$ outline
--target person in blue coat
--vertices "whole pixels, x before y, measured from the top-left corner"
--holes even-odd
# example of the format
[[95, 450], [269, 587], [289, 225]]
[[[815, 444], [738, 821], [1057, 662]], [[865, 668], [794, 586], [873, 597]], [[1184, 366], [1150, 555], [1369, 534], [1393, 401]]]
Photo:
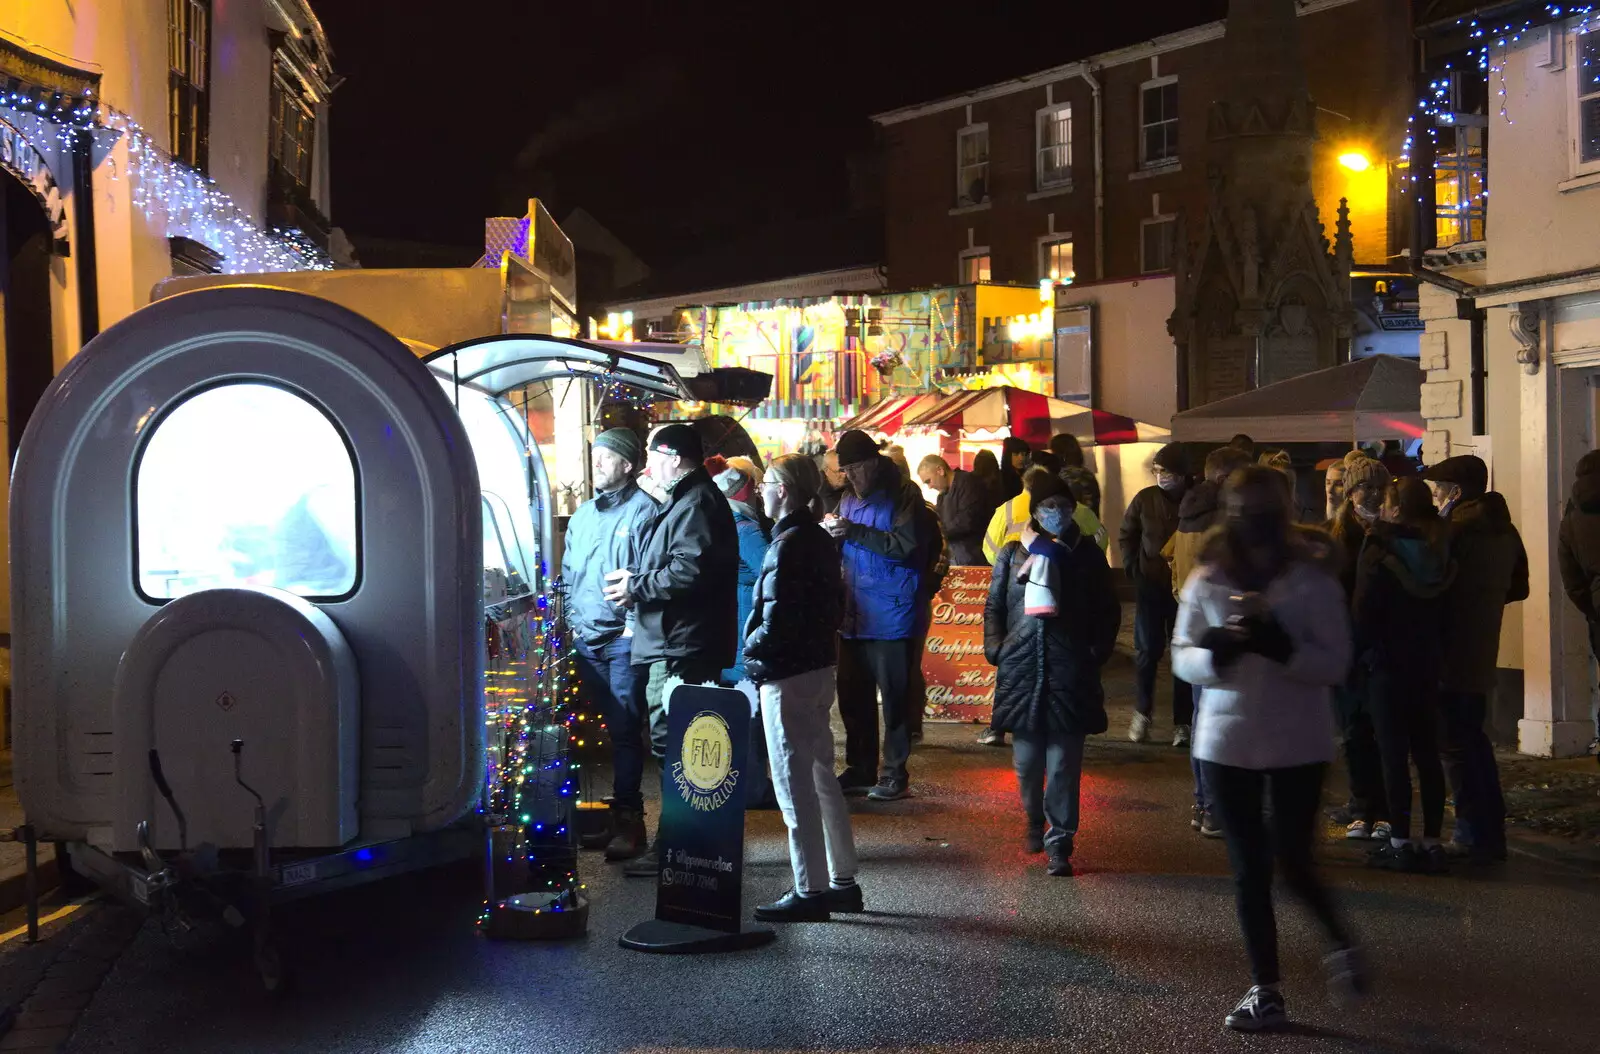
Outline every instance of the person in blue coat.
[[[874, 801], [890, 801], [908, 796], [910, 733], [908, 718], [908, 686], [919, 591], [926, 552], [919, 549], [918, 519], [927, 511], [922, 494], [864, 431], [850, 430], [842, 434], [836, 447], [839, 463], [849, 482], [850, 492], [841, 502], [838, 514], [824, 519], [823, 525], [840, 544], [845, 595], [837, 678], [839, 707], [846, 731], [846, 768], [839, 778], [845, 794], [865, 794]], [[877, 708], [881, 696], [883, 727], [880, 741]]]

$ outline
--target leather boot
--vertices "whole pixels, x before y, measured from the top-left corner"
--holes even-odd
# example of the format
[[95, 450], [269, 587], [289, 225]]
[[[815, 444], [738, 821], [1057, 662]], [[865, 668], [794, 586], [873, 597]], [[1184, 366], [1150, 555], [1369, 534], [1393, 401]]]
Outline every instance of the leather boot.
[[612, 806], [607, 809], [607, 822], [605, 828], [581, 835], [579, 839], [580, 848], [587, 850], [600, 850], [606, 848], [615, 836], [617, 814], [616, 807]]
[[605, 859], [612, 862], [630, 860], [644, 852], [648, 846], [648, 840], [643, 812], [620, 809], [614, 809], [613, 835], [605, 848]]

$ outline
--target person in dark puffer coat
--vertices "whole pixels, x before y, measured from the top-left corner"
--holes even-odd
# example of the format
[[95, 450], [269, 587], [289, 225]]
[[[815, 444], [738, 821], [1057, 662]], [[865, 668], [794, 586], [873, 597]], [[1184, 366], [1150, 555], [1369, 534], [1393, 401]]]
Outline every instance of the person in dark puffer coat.
[[[1570, 499], [1563, 516], [1558, 535], [1558, 561], [1564, 588], [1569, 598], [1587, 620], [1591, 650], [1600, 659], [1600, 449], [1586, 454], [1579, 461]], [[1600, 727], [1596, 728], [1596, 739], [1600, 742]]]
[[777, 523], [753, 593], [753, 606], [744, 630], [743, 665], [759, 687], [762, 719], [778, 804], [788, 828], [794, 888], [777, 901], [755, 909], [757, 917], [777, 921], [822, 920], [834, 911], [858, 912], [863, 909], [862, 893], [856, 882], [857, 860], [848, 808], [834, 770], [834, 744], [829, 718], [836, 685], [837, 636], [843, 615], [843, 580], [836, 546], [815, 517], [822, 480], [813, 462], [803, 455], [786, 453], [768, 465], [760, 488], [764, 512]]
[[[1007, 542], [994, 564], [984, 618], [985, 658], [997, 668], [993, 707], [993, 727], [1013, 733], [1015, 767], [1028, 824], [1027, 849], [1047, 852], [1050, 875], [1071, 876], [1085, 736], [1104, 732], [1108, 725], [1099, 671], [1114, 649], [1121, 611], [1107, 560], [1097, 544], [1083, 537], [1071, 518], [1076, 502], [1057, 477], [1040, 473], [1030, 483], [1034, 519], [1020, 540]], [[1047, 596], [1048, 606], [1035, 606]]]

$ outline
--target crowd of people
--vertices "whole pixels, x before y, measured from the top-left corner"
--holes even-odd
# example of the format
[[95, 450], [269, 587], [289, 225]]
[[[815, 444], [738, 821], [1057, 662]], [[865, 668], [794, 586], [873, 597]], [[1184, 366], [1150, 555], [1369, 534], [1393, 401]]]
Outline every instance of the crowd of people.
[[[1043, 853], [1050, 876], [1071, 876], [1085, 739], [1109, 728], [1101, 671], [1114, 649], [1123, 610], [1100, 517], [1101, 489], [1076, 440], [1064, 434], [1039, 451], [1014, 438], [964, 469], [932, 454], [912, 469], [901, 450], [848, 430], [825, 455], [708, 459], [692, 427], [662, 426], [645, 442], [622, 428], [602, 433], [593, 446], [594, 497], [570, 521], [563, 567], [581, 678], [604, 705], [614, 753], [613, 823], [604, 854], [632, 875], [656, 875], [659, 844], [648, 839], [641, 786], [647, 740], [659, 763], [665, 740], [661, 698], [668, 680], [754, 685], [762, 718], [751, 746], [752, 802], [769, 792], [788, 826], [794, 888], [755, 914], [769, 920], [819, 920], [863, 908], [847, 796], [891, 802], [910, 794], [909, 755], [920, 736], [925, 695], [920, 668], [935, 596], [950, 565], [992, 565], [984, 618], [984, 656], [996, 669], [991, 721], [979, 742], [1012, 746], [1028, 852]], [[1411, 873], [1444, 873], [1454, 858], [1483, 864], [1505, 859], [1505, 806], [1485, 725], [1504, 606], [1527, 596], [1527, 559], [1504, 498], [1488, 489], [1487, 466], [1475, 456], [1450, 457], [1416, 476], [1358, 450], [1326, 467], [1324, 509], [1305, 509], [1288, 455], [1261, 453], [1242, 435], [1194, 467], [1176, 443], [1154, 455], [1151, 485], [1134, 495], [1120, 521], [1117, 556], [1134, 603], [1135, 710], [1127, 734], [1136, 743], [1152, 739], [1161, 658], [1171, 650], [1171, 744], [1189, 750], [1194, 779], [1193, 829], [1226, 843], [1253, 983], [1226, 1023], [1250, 1031], [1284, 1022], [1270, 886], [1275, 863], [1327, 932], [1329, 984], [1348, 994], [1365, 986], [1354, 939], [1311, 862], [1326, 769], [1342, 755], [1351, 793], [1336, 817], [1350, 839], [1367, 841], [1371, 866]], [[1600, 451], [1584, 459], [1561, 535], [1563, 578], [1600, 651]], [[845, 731], [845, 765], [836, 774], [829, 714], [836, 701]], [[1445, 840], [1445, 801], [1453, 796], [1454, 828]], [[1412, 818], [1414, 768], [1422, 815]]]

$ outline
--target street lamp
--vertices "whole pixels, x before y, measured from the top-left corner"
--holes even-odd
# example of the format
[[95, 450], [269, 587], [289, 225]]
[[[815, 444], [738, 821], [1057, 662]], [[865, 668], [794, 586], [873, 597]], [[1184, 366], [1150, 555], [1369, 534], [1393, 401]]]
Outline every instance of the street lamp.
[[1363, 172], [1369, 169], [1371, 164], [1370, 159], [1361, 151], [1351, 151], [1339, 155], [1338, 160], [1341, 165], [1354, 172]]

